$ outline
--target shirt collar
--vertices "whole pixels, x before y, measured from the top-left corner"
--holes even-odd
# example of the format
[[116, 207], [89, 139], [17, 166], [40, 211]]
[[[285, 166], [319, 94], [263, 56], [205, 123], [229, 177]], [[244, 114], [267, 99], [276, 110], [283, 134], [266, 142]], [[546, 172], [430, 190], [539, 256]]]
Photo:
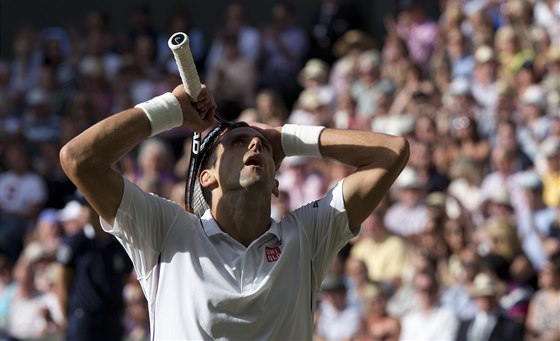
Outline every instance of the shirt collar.
[[[222, 230], [212, 216], [210, 210], [206, 210], [202, 217], [200, 219], [203, 229], [205, 233], [209, 238], [215, 235], [220, 235], [218, 234], [227, 235], [227, 233]], [[262, 235], [270, 234], [274, 235], [280, 242], [282, 240], [280, 231], [277, 223], [274, 219], [270, 218], [270, 228]]]

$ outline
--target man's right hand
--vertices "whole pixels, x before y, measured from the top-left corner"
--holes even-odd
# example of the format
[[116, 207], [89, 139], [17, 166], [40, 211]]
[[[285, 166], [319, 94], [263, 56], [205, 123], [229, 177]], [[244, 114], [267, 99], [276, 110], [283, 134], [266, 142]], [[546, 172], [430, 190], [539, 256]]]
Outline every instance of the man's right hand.
[[201, 132], [212, 126], [214, 123], [214, 115], [217, 108], [212, 94], [204, 84], [201, 85], [202, 88], [198, 98], [197, 102], [192, 102], [183, 85], [181, 84], [174, 89], [172, 93], [176, 96], [180, 103], [183, 114], [183, 125], [197, 132]]

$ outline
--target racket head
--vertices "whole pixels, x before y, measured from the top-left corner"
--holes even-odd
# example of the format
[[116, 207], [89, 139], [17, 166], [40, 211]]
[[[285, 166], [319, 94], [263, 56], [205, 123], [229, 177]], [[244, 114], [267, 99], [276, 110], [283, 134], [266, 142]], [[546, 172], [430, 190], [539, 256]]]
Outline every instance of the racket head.
[[245, 127], [250, 126], [244, 122], [231, 122], [224, 119], [218, 115], [214, 115], [218, 124], [211, 129], [203, 138], [201, 134], [194, 132], [193, 137], [188, 173], [186, 178], [185, 201], [185, 209], [200, 218], [210, 207], [209, 203], [204, 196], [203, 191], [199, 179], [200, 173], [206, 160], [216, 148], [225, 134], [232, 129], [240, 127]]

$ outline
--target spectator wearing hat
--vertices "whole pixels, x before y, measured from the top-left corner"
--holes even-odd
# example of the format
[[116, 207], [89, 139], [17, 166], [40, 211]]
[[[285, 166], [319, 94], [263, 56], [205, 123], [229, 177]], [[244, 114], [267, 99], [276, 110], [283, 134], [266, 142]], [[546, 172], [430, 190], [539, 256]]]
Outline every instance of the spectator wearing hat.
[[366, 118], [370, 118], [376, 112], [376, 100], [379, 94], [377, 87], [380, 81], [380, 58], [378, 50], [369, 50], [360, 54], [357, 60], [356, 70], [357, 72], [357, 78], [351, 85], [352, 95], [356, 98], [357, 104], [356, 111], [359, 117]]
[[546, 112], [546, 95], [542, 87], [538, 85], [531, 85], [525, 89], [525, 91], [521, 93], [520, 106], [521, 121], [519, 127], [518, 136], [520, 144], [526, 153], [533, 159], [538, 155], [539, 144], [547, 137], [550, 120]]
[[327, 276], [321, 286], [321, 293], [315, 332], [317, 337], [321, 340], [330, 341], [351, 339], [359, 333], [362, 316], [362, 312], [360, 307], [349, 305], [347, 299], [347, 287], [343, 277], [331, 277]]
[[86, 218], [85, 213], [81, 204], [78, 200], [72, 199], [66, 203], [63, 209], [59, 210], [59, 219], [62, 225], [65, 236], [71, 236], [80, 231], [84, 226], [87, 222]]
[[523, 331], [524, 329], [522, 324], [512, 320], [503, 314], [499, 306], [497, 297], [498, 293], [497, 285], [494, 279], [486, 273], [480, 273], [475, 277], [471, 293], [476, 303], [478, 310], [474, 318], [460, 323], [455, 340], [460, 341], [464, 341], [473, 340], [480, 341], [523, 340]]
[[527, 332], [525, 336], [527, 341], [548, 340], [560, 340], [560, 253], [557, 253], [549, 257], [539, 273], [538, 289], [531, 299], [529, 308], [529, 312], [526, 321], [526, 330]]
[[337, 94], [347, 90], [356, 79], [358, 74], [357, 69], [357, 62], [360, 55], [364, 52], [374, 49], [377, 45], [374, 39], [365, 31], [354, 29], [347, 32], [334, 43], [333, 52], [338, 59], [334, 63], [331, 69], [330, 82]]
[[417, 273], [414, 279], [414, 287], [416, 294], [420, 300], [420, 307], [405, 314], [401, 321], [402, 325], [400, 340], [409, 340], [413, 339], [424, 340], [451, 340], [455, 334], [458, 325], [458, 321], [453, 311], [449, 308], [441, 305], [439, 301], [440, 296], [439, 285], [435, 272], [429, 271]]
[[391, 205], [388, 209], [384, 219], [384, 223], [388, 230], [402, 237], [411, 237], [412, 235], [421, 233], [425, 227], [429, 217], [429, 211], [423, 200], [424, 193], [426, 182], [420, 179], [416, 171], [409, 167], [406, 167], [396, 181], [395, 186], [397, 201]]
[[62, 310], [66, 340], [121, 340], [124, 334], [124, 327], [122, 323], [124, 305], [123, 298], [123, 288], [132, 269], [130, 259], [122, 247], [115, 238], [105, 233], [100, 226], [99, 217], [83, 197], [69, 203], [62, 211], [63, 217], [65, 210], [74, 217], [81, 215], [86, 223], [81, 229], [67, 237], [57, 252], [56, 259], [58, 265], [56, 271], [56, 292]]
[[59, 215], [57, 210], [52, 208], [47, 208], [42, 211], [39, 216], [35, 228], [30, 237], [30, 241], [37, 241], [44, 247], [45, 251], [49, 256], [54, 257], [57, 249], [62, 241], [63, 233], [62, 227]]
[[488, 120], [495, 121], [496, 113], [496, 109], [498, 102], [498, 93], [499, 87], [497, 77], [497, 66], [498, 66], [493, 48], [487, 45], [482, 45], [475, 50], [474, 57], [475, 64], [474, 69], [473, 76], [471, 80], [471, 88], [472, 94], [476, 101], [483, 109]]
[[334, 109], [336, 98], [336, 94], [333, 87], [329, 83], [330, 68], [328, 64], [319, 59], [309, 59], [298, 74], [297, 78], [300, 85], [304, 90], [310, 90], [315, 92], [322, 103], [324, 103], [331, 108]]
[[494, 253], [490, 253], [480, 257], [480, 272], [487, 274], [495, 280], [498, 294], [499, 306], [508, 317], [522, 324], [527, 315], [529, 303], [533, 293], [533, 288], [529, 285], [515, 280], [511, 275], [510, 270], [512, 264], [502, 256]]

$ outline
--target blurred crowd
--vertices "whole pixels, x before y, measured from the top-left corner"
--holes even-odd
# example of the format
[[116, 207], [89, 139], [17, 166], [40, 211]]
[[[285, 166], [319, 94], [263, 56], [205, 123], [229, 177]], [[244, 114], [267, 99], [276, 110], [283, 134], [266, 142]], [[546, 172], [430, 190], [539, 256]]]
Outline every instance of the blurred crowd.
[[[560, 0], [443, 0], [438, 17], [430, 17], [420, 0], [400, 0], [397, 12], [385, 16], [383, 39], [377, 39], [360, 25], [370, 20], [344, 0], [322, 0], [306, 26], [298, 25], [296, 7], [282, 1], [271, 5], [271, 21], [263, 25], [247, 22], [243, 5], [233, 2], [227, 6], [221, 27], [211, 36], [203, 34], [185, 6], [171, 7], [163, 25], [156, 25], [148, 5], [129, 8], [126, 30], [114, 29], [106, 11], [92, 8], [83, 19], [63, 27], [20, 26], [12, 44], [12, 59], [0, 61], [0, 338], [11, 339], [89, 339], [100, 320], [108, 331], [96, 340], [149, 340], [148, 308], [130, 262], [114, 239], [100, 230], [99, 219], [62, 172], [57, 155], [62, 145], [97, 121], [174, 88], [181, 80], [166, 41], [176, 31], [188, 33], [192, 54], [203, 82], [213, 91], [221, 115], [231, 120], [257, 121], [275, 125], [291, 123], [383, 132], [407, 137], [411, 147], [410, 161], [378, 209], [363, 223], [360, 234], [340, 252], [321, 288], [316, 317], [316, 340], [560, 340]], [[182, 204], [192, 131], [179, 127], [143, 142], [114, 167], [143, 189]], [[288, 157], [278, 172], [281, 194], [273, 199], [272, 218], [280, 220], [285, 213], [318, 198], [352, 169], [328, 160]]]

